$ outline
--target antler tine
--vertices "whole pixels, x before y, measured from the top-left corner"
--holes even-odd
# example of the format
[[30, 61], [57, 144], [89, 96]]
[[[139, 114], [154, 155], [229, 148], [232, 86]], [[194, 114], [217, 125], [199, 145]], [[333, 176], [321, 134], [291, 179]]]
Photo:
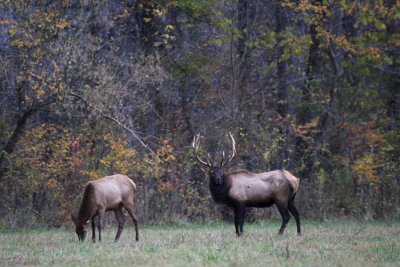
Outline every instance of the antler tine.
[[236, 143], [234, 138], [231, 132], [229, 132], [230, 138], [231, 136], [232, 144], [232, 153], [231, 160], [235, 157], [236, 153]]
[[202, 160], [198, 154], [198, 150], [200, 145], [200, 134], [197, 134], [197, 136], [194, 136], [194, 138], [192, 144], [193, 149], [194, 147], [196, 159], [198, 160], [198, 162], [208, 167], [212, 167], [212, 163], [209, 156], [209, 162]]
[[222, 151], [222, 158], [220, 164], [221, 167], [224, 166], [225, 158], [225, 151]]
[[196, 134], [198, 135], [195, 135], [193, 139], [192, 146], [195, 150], [195, 152], [197, 152], [199, 147], [200, 138], [200, 134]]
[[229, 132], [230, 137], [232, 142], [232, 155], [229, 155], [227, 160], [224, 163], [224, 156], [223, 159], [221, 162], [221, 166], [224, 166], [233, 160], [236, 154], [236, 146], [235, 148], [236, 143], [234, 138], [231, 132]]
[[207, 153], [207, 158], [208, 156], [207, 160], [207, 164], [208, 162], [211, 168], [213, 165], [212, 160], [210, 154], [211, 153]]

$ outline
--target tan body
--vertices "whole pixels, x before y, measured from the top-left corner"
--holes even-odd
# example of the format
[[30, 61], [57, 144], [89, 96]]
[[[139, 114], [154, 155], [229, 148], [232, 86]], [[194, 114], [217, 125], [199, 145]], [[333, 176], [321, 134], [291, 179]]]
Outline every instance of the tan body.
[[126, 208], [134, 223], [136, 232], [136, 240], [139, 241], [138, 224], [134, 211], [134, 201], [136, 186], [134, 182], [127, 176], [120, 174], [115, 174], [117, 175], [108, 176], [92, 181], [88, 182], [84, 191], [78, 213], [76, 216], [72, 215], [72, 219], [76, 227], [76, 231], [80, 240], [84, 240], [87, 232], [86, 228], [90, 220], [92, 221], [92, 235], [93, 243], [95, 240], [95, 217], [99, 217], [98, 223], [99, 239], [101, 241], [101, 231], [104, 226], [105, 211], [114, 211], [118, 222], [118, 231], [115, 240], [118, 240], [125, 224], [125, 217], [121, 208]]
[[[230, 179], [231, 187], [228, 193], [229, 197], [238, 201], [242, 202], [246, 205], [250, 206], [263, 205], [276, 201], [288, 201], [287, 197], [292, 198], [297, 192], [299, 184], [299, 179], [295, 177], [285, 170], [281, 171], [279, 170], [261, 173], [253, 173], [243, 170], [231, 172], [226, 176]], [[280, 193], [291, 188], [288, 188], [289, 183], [293, 191], [286, 195]]]
[[94, 199], [96, 207], [92, 212], [97, 212], [103, 210], [109, 211], [110, 210], [114, 210], [120, 207], [120, 205], [133, 205], [134, 195], [135, 197], [136, 186], [134, 182], [127, 176], [119, 174], [115, 174], [117, 175], [108, 176], [89, 182], [95, 189], [94, 194]]

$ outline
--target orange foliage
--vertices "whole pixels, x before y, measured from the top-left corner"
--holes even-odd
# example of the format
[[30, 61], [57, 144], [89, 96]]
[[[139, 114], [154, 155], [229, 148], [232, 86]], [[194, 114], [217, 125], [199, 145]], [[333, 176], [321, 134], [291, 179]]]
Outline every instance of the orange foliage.
[[173, 153], [174, 151], [174, 149], [167, 139], [164, 139], [162, 143], [164, 145], [158, 149], [157, 152], [157, 156], [163, 161], [167, 163], [175, 162], [176, 158]]
[[353, 169], [355, 172], [365, 176], [369, 182], [378, 182], [380, 179], [377, 173], [378, 170], [383, 167], [383, 164], [379, 162], [379, 158], [378, 160], [374, 155], [368, 155], [368, 154], [357, 160], [353, 166]]
[[350, 145], [354, 147], [359, 147], [361, 150], [363, 145], [367, 145], [371, 149], [378, 144], [383, 144], [385, 141], [384, 136], [379, 134], [373, 129], [375, 124], [374, 122], [356, 124], [352, 124], [348, 122], [343, 122], [337, 126], [337, 129], [343, 130], [347, 133], [347, 137], [349, 142], [345, 145]]
[[352, 168], [355, 172], [365, 177], [370, 182], [377, 182], [381, 179], [378, 174], [379, 169], [383, 167], [382, 159], [379, 153], [379, 147], [385, 143], [385, 138], [374, 130], [375, 123], [373, 122], [356, 124], [352, 124], [348, 122], [344, 122], [338, 126], [338, 129], [343, 130], [346, 134], [348, 142], [344, 144], [350, 152], [352, 151], [350, 159], [354, 161]]
[[49, 212], [54, 212], [52, 221], [61, 223], [68, 218], [71, 210], [70, 206], [79, 195], [82, 186], [89, 180], [95, 179], [113, 173], [129, 174], [133, 179], [141, 169], [142, 163], [135, 150], [128, 147], [127, 142], [106, 134], [101, 142], [106, 148], [106, 152], [99, 153], [98, 149], [103, 150], [103, 147], [95, 147], [91, 135], [81, 135], [65, 129], [61, 125], [51, 124], [42, 124], [25, 133], [15, 152], [11, 156], [12, 166], [6, 175], [5, 179], [13, 183], [18, 183], [19, 192], [24, 195], [31, 196], [37, 193], [48, 192], [46, 200], [59, 207]]
[[158, 191], [161, 193], [172, 192], [174, 189], [174, 187], [171, 181], [167, 181], [163, 183], [160, 183], [158, 186]]
[[292, 124], [292, 128], [296, 136], [301, 137], [304, 139], [311, 138], [311, 135], [318, 131], [318, 129], [317, 127], [319, 122], [319, 118], [317, 117], [316, 117], [311, 120], [311, 121], [301, 125]]
[[47, 188], [50, 189], [56, 188], [58, 185], [58, 184], [57, 180], [56, 180], [52, 178], [48, 180], [47, 183]]
[[386, 26], [392, 20], [396, 19], [400, 5], [398, 2], [390, 7], [381, 0], [377, 1], [343, 1], [337, 4], [336, 8], [340, 7], [346, 14], [359, 18], [353, 27], [368, 27], [368, 31], [359, 31], [359, 38], [349, 38], [345, 35], [332, 32], [328, 22], [330, 17], [334, 15], [329, 4], [325, 4], [314, 1], [302, 0], [298, 2], [287, 0], [282, 2], [281, 6], [292, 9], [297, 12], [300, 16], [306, 16], [305, 21], [316, 26], [317, 37], [321, 40], [320, 47], [327, 48], [333, 45], [343, 50], [355, 55], [364, 56], [370, 60], [381, 60], [385, 51], [384, 47], [376, 45], [377, 36], [373, 35], [386, 30]]

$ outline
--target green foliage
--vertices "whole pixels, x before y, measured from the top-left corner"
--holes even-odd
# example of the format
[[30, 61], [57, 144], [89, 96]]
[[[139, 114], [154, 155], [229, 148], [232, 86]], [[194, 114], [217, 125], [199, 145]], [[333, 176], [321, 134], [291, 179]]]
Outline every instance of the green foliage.
[[298, 36], [294, 29], [289, 28], [282, 32], [276, 37], [280, 40], [277, 46], [282, 48], [284, 52], [282, 54], [279, 59], [279, 61], [285, 61], [294, 56], [303, 57], [307, 55], [309, 47], [311, 44], [311, 39], [309, 35]]
[[196, 18], [201, 18], [207, 16], [209, 16], [212, 12], [212, 5], [213, 7], [215, 1], [213, 0], [197, 0], [199, 1], [193, 0], [173, 0], [172, 2], [177, 6], [192, 16]]

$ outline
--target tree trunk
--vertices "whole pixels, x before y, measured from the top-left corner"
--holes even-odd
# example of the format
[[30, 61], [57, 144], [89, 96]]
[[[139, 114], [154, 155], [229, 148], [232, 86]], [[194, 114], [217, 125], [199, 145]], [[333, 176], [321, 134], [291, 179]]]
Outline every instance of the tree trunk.
[[[288, 115], [293, 113], [300, 100], [299, 96], [294, 93], [288, 93], [291, 91], [295, 92], [304, 87], [306, 65], [304, 56], [300, 55], [292, 54], [288, 56], [286, 54], [292, 51], [286, 51], [287, 46], [280, 45], [279, 47], [277, 60], [277, 73], [278, 77], [277, 86], [277, 111], [284, 120], [284, 125], [282, 125], [282, 133], [285, 139], [282, 148], [281, 158], [279, 159], [278, 168], [293, 168], [295, 156], [295, 147], [296, 139], [289, 127], [294, 122]], [[295, 14], [294, 11], [284, 7], [278, 3], [276, 9], [276, 30], [278, 37], [278, 44], [286, 40], [290, 34], [287, 32], [289, 26], [295, 28], [295, 30], [290, 32], [298, 36], [300, 38], [308, 31], [305, 24], [306, 23], [294, 21]]]
[[23, 133], [28, 119], [31, 116], [36, 112], [32, 109], [27, 111], [18, 119], [17, 124], [12, 135], [4, 147], [1, 152], [0, 159], [0, 183], [2, 180], [2, 178], [7, 170], [8, 166], [8, 158], [10, 154], [12, 154], [18, 141], [20, 137]]
[[[398, 122], [400, 122], [400, 51], [397, 49], [393, 49], [390, 55], [394, 63], [390, 67], [390, 79], [388, 83], [389, 89], [388, 87], [389, 93], [388, 99], [387, 114], [388, 116]], [[387, 29], [389, 35], [392, 36], [400, 32], [400, 21], [398, 18], [390, 24]], [[390, 5], [393, 5], [395, 1], [391, 1]]]
[[[285, 51], [283, 46], [280, 46], [278, 53], [277, 72], [278, 75], [277, 110], [281, 117], [286, 117], [288, 110], [288, 101], [287, 97], [288, 93], [288, 84], [287, 82], [289, 74], [288, 60], [285, 60], [281, 58]], [[277, 26], [276, 30], [277, 34], [282, 37], [278, 37], [278, 43], [283, 41], [282, 35], [285, 34], [286, 27], [288, 26], [289, 22], [287, 11], [278, 3], [276, 10], [276, 20]]]

